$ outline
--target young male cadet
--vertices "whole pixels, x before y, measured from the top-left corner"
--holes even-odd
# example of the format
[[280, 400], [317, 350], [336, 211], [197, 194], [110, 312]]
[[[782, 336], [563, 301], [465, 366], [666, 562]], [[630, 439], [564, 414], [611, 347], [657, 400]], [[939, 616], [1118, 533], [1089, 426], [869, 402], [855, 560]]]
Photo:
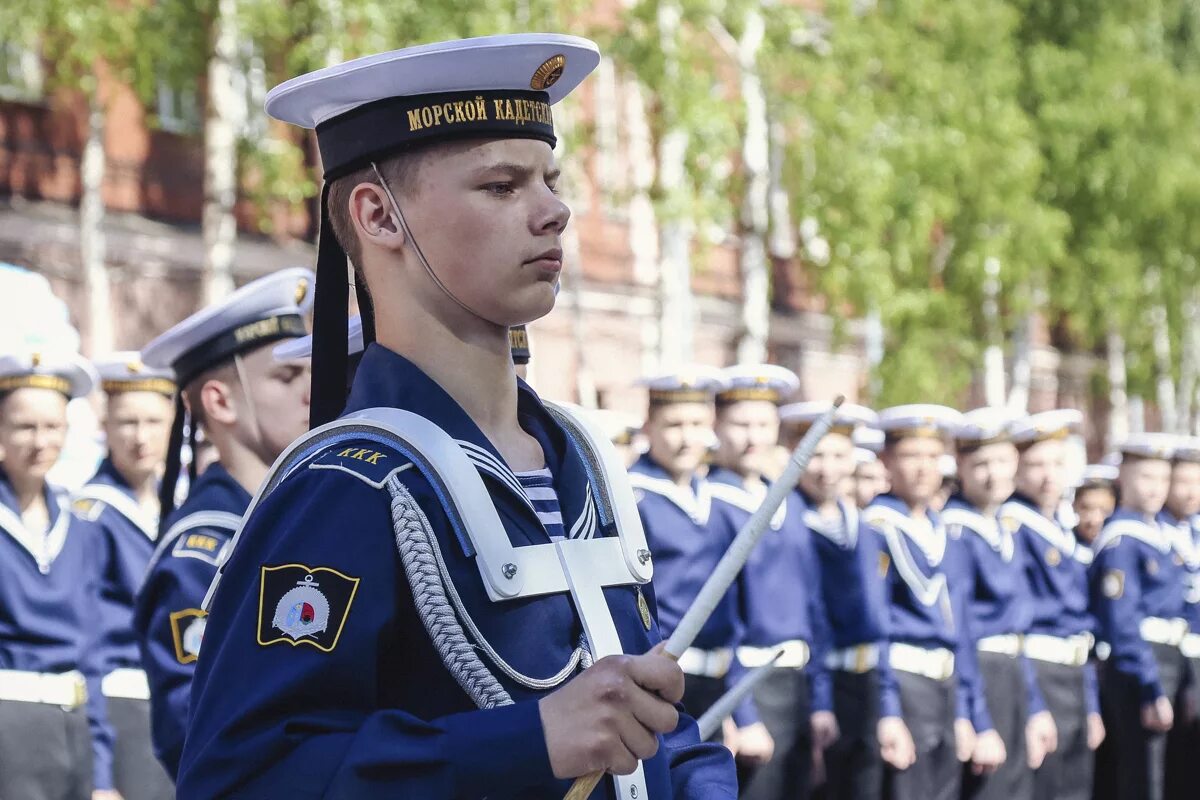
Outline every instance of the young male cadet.
[[112, 798], [112, 734], [106, 722], [100, 688], [100, 650], [94, 645], [100, 622], [96, 611], [100, 538], [94, 528], [71, 513], [68, 493], [46, 482], [46, 475], [59, 459], [67, 431], [67, 402], [88, 395], [96, 381], [93, 368], [76, 354], [34, 353], [0, 356], [0, 797], [27, 800], [80, 800]]
[[855, 428], [853, 438], [855, 461], [853, 476], [853, 485], [854, 499], [860, 509], [866, 508], [877, 496], [890, 490], [887, 471], [879, 457], [884, 445], [884, 432], [870, 426], [864, 425]]
[[[676, 663], [652, 649], [659, 639], [648, 582], [652, 563], [625, 474], [609, 445], [576, 418], [544, 404], [514, 373], [507, 330], [550, 312], [562, 263], [560, 238], [570, 213], [557, 195], [550, 106], [578, 84], [599, 62], [594, 44], [576, 37], [532, 33], [441, 43], [372, 56], [289, 81], [268, 95], [269, 114], [317, 130], [325, 172], [326, 227], [320, 239], [314, 357], [314, 422], [323, 423], [345, 406], [350, 417], [316, 429], [278, 464], [242, 529], [215, 586], [179, 784], [184, 797], [561, 797], [569, 779], [607, 769], [596, 795], [630, 797], [733, 797], [731, 758], [722, 746], [700, 744], [695, 725], [676, 710], [684, 679]], [[351, 252], [363, 296], [365, 351], [349, 400], [324, 375], [343, 375], [348, 284], [340, 242]]]
[[1099, 535], [1104, 523], [1112, 514], [1116, 506], [1116, 492], [1115, 485], [1119, 472], [1116, 466], [1102, 464], [1086, 465], [1081, 476], [1080, 485], [1076, 487], [1072, 500], [1072, 506], [1077, 520], [1074, 530], [1077, 541], [1089, 549], [1093, 546]]
[[149, 800], [174, 796], [173, 784], [153, 754], [151, 743], [150, 694], [133, 625], [134, 605], [158, 536], [159, 482], [167, 450], [176, 388], [172, 371], [146, 368], [137, 352], [124, 352], [94, 362], [106, 400], [103, 424], [107, 452], [95, 475], [74, 494], [74, 512], [94, 524], [101, 538], [99, 616], [103, 627], [98, 643], [104, 678], [101, 686], [114, 734], [114, 786], [125, 800]]
[[1092, 603], [1098, 622], [1098, 637], [1111, 648], [1102, 677], [1102, 688], [1116, 768], [1116, 797], [1120, 800], [1161, 800], [1164, 796], [1166, 734], [1175, 722], [1174, 702], [1184, 677], [1186, 662], [1179, 648], [1186, 633], [1183, 562], [1175, 548], [1174, 533], [1158, 521], [1170, 488], [1174, 437], [1167, 434], [1137, 434], [1121, 444], [1120, 505], [1106, 523], [1097, 542], [1091, 574]]
[[1200, 704], [1200, 561], [1200, 471], [1200, 440], [1181, 436], [1174, 446], [1170, 487], [1165, 506], [1159, 517], [1160, 525], [1172, 535], [1175, 549], [1183, 563], [1185, 614], [1189, 626], [1179, 649], [1187, 660], [1186, 673], [1174, 706], [1177, 711], [1172, 729], [1168, 736], [1165, 796], [1171, 800], [1184, 800], [1194, 794], [1197, 779], [1200, 775], [1196, 755], [1200, 750], [1200, 720], [1196, 717]]
[[[1004, 409], [982, 408], [966, 413], [954, 434], [960, 491], [950, 498], [941, 516], [950, 536], [963, 542], [967, 569], [962, 579], [967, 598], [967, 621], [978, 652], [979, 668], [988, 712], [996, 728], [978, 733], [969, 771], [964, 776], [964, 797], [1015, 800], [1033, 797], [1033, 765], [1038, 767], [1057, 743], [1053, 719], [1045, 707], [1032, 664], [1024, 657], [1022, 643], [1032, 621], [1033, 609], [1024, 570], [1024, 552], [1014, 540], [1015, 526], [1001, 526], [996, 512], [1012, 494], [1018, 456], [1010, 434], [1011, 413]], [[974, 709], [974, 728], [983, 730], [978, 709]]]
[[1033, 599], [1033, 617], [1025, 643], [1025, 653], [1034, 665], [1039, 687], [1057, 728], [1057, 747], [1034, 772], [1034, 796], [1038, 800], [1083, 800], [1091, 798], [1094, 752], [1104, 738], [1104, 728], [1099, 712], [1099, 698], [1094, 665], [1088, 661], [1094, 623], [1088, 608], [1087, 573], [1092, 551], [1078, 545], [1070, 528], [1059, 521], [1058, 514], [1066, 483], [1065, 440], [1081, 426], [1082, 415], [1076, 410], [1056, 410], [1035, 414], [1012, 423], [1011, 434], [1019, 453], [1014, 496], [1000, 507], [1001, 528], [1012, 531], [1018, 546], [1022, 548], [1027, 585]]
[[[758, 543], [737, 583], [738, 609], [743, 631], [736, 653], [735, 675], [768, 663], [777, 651], [783, 650], [774, 667], [733, 716], [738, 728], [736, 738], [738, 759], [742, 762], [741, 797], [767, 800], [808, 797], [814, 747], [826, 748], [837, 736], [829, 676], [823, 663], [829, 640], [821, 580], [811, 535], [803, 520], [803, 506], [794, 497], [784, 502], [771, 523], [773, 530]], [[765, 365], [738, 365], [722, 371], [722, 386], [716, 396], [716, 431], [718, 443], [709, 477], [716, 504], [723, 505], [741, 528], [765, 498], [770, 484], [764, 473], [779, 441], [779, 402], [796, 391], [800, 381], [789, 369]]]
[[[312, 271], [294, 268], [260, 278], [172, 327], [145, 347], [142, 359], [153, 367], [174, 370], [180, 388], [162, 492], [161, 534], [136, 601], [134, 623], [150, 688], [154, 753], [175, 779], [187, 727], [190, 687], [206, 622], [201, 604], [225, 548], [274, 458], [307, 429], [309, 413], [309, 364], [303, 360], [276, 362], [272, 351], [278, 342], [305, 335], [303, 315], [311, 305]], [[220, 457], [191, 483], [188, 498], [175, 510], [171, 490], [178, 476], [185, 409], [193, 431], [201, 426]]]
[[[715, 508], [712, 502], [712, 485], [700, 471], [714, 440], [714, 394], [720, 384], [719, 370], [696, 366], [640, 380], [649, 392], [647, 417], [643, 429], [650, 447], [630, 468], [630, 482], [634, 489], [639, 513], [654, 560], [658, 623], [665, 636], [670, 636], [738, 532], [727, 508]], [[728, 592], [695, 641], [678, 661], [685, 675], [684, 706], [691, 715], [700, 715], [727, 690], [734, 648], [740, 639], [735, 592]], [[735, 743], [727, 737], [727, 746]]]
[[[889, 610], [880, 576], [881, 539], [864, 523], [852, 498], [844, 498], [841, 487], [854, 468], [853, 434], [862, 426], [876, 424], [877, 414], [861, 406], [844, 403], [839, 409], [830, 432], [820, 441], [792, 499], [801, 502], [803, 523], [811, 533], [819, 571], [823, 605], [828, 620], [829, 648], [823, 663], [831, 678], [833, 709], [836, 727], [826, 725], [836, 736], [824, 751], [827, 796], [833, 800], [878, 800], [883, 790], [883, 767], [878, 740], [880, 675], [887, 671], [887, 629]], [[794, 446], [829, 406], [822, 402], [801, 402], [780, 407], [785, 445]]]
[[892, 767], [887, 774], [891, 797], [901, 800], [957, 798], [961, 789], [961, 761], [968, 761], [974, 749], [973, 715], [984, 732], [994, 727], [978, 701], [979, 687], [973, 643], [965, 624], [965, 597], [952, 582], [962, 571], [961, 542], [950, 540], [933, 504], [943, 482], [938, 460], [945, 454], [946, 440], [961, 422], [959, 412], [938, 405], [907, 405], [885, 409], [879, 413], [879, 426], [886, 434], [882, 458], [891, 479], [892, 491], [877, 498], [863, 513], [866, 522], [884, 538], [886, 548], [879, 568], [885, 581], [890, 610], [888, 659], [892, 678], [882, 683], [879, 736], [884, 760]]

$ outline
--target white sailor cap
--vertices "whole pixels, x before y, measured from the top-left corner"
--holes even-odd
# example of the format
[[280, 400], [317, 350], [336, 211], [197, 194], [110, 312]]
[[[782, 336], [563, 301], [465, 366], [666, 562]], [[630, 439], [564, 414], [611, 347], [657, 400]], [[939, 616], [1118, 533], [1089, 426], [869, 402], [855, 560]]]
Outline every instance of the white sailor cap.
[[745, 401], [766, 401], [778, 404], [791, 395], [799, 388], [799, 379], [792, 371], [778, 365], [766, 364], [747, 365], [739, 364], [721, 370], [721, 385], [716, 396], [716, 401], [719, 405]]
[[1014, 413], [1002, 407], [981, 407], [963, 414], [960, 423], [954, 431], [954, 437], [959, 451], [974, 450], [990, 444], [1012, 441], [1010, 427], [1014, 420]]
[[[272, 351], [275, 361], [286, 361], [298, 359], [312, 358], [312, 335], [287, 340], [276, 346]], [[347, 348], [349, 355], [353, 356], [361, 353], [365, 350], [363, 337], [361, 316], [355, 315], [349, 319]]]
[[586, 413], [603, 429], [611, 442], [617, 445], [630, 445], [641, 427], [641, 420], [635, 415], [612, 409], [589, 409]]
[[1177, 440], [1173, 456], [1174, 460], [1178, 462], [1200, 463], [1200, 438], [1184, 436], [1180, 436]]
[[197, 312], [171, 328], [149, 343], [142, 352], [142, 360], [151, 367], [174, 369], [180, 386], [185, 386], [200, 374], [242, 352], [284, 339], [304, 336], [307, 332], [303, 316], [312, 306], [314, 273], [304, 268], [289, 268], [260, 278], [240, 288], [221, 301]]
[[169, 397], [175, 395], [176, 387], [173, 370], [149, 367], [142, 362], [140, 353], [133, 351], [114, 352], [103, 358], [92, 360], [102, 389], [108, 395], [130, 392], [150, 392], [162, 394]]
[[[852, 437], [856, 435], [860, 429], [873, 425], [877, 422], [878, 416], [875, 412], [865, 406], [844, 402], [836, 411], [830, 431]], [[781, 421], [801, 429], [806, 429], [816, 422], [830, 407], [830, 403], [822, 401], [803, 401], [782, 406], [779, 411]]]
[[1038, 442], [1049, 440], [1064, 439], [1080, 431], [1083, 421], [1083, 413], [1075, 409], [1060, 409], [1036, 413], [1014, 420], [1010, 427], [1010, 433], [1013, 441], [1020, 447], [1026, 447]]
[[90, 393], [98, 380], [93, 365], [76, 353], [49, 351], [32, 351], [0, 356], [0, 394], [23, 388], [41, 388], [56, 391], [71, 399], [83, 397]]
[[686, 402], [711, 402], [715, 394], [722, 385], [722, 376], [720, 370], [703, 365], [691, 365], [672, 372], [641, 378], [637, 384], [648, 388], [650, 405], [662, 405]]
[[1173, 460], [1178, 442], [1177, 437], [1171, 434], [1154, 432], [1132, 434], [1119, 444], [1118, 449], [1123, 457], [1123, 462], [1129, 458], [1155, 460]]
[[874, 463], [878, 460], [878, 456], [874, 451], [860, 447], [854, 447], [854, 461], [856, 465], [862, 465]]
[[[551, 107], [570, 93], [600, 62], [599, 50], [593, 42], [578, 37], [555, 34], [531, 33], [483, 37], [421, 45], [360, 58], [288, 80], [268, 92], [265, 111], [276, 119], [315, 130], [324, 173], [317, 269], [320, 289], [315, 320], [313, 394], [310, 418], [314, 427], [335, 418], [345, 403], [340, 382], [326, 380], [326, 376], [346, 374], [346, 310], [349, 290], [343, 250], [330, 229], [327, 192], [334, 180], [386, 157], [419, 145], [470, 138], [539, 140], [552, 147], [556, 144]], [[373, 312], [369, 297], [358, 287], [366, 343], [374, 340]]]
[[885, 433], [877, 427], [878, 423], [878, 414], [874, 414], [875, 420], [868, 425], [861, 426], [855, 429], [852, 435], [852, 441], [856, 447], [877, 454], [882, 451], [885, 443]]
[[960, 424], [962, 415], [958, 411], [945, 406], [933, 404], [910, 404], [887, 408], [880, 411], [878, 417], [878, 427], [885, 433], [885, 440], [894, 440], [904, 438], [941, 438], [951, 435]]
[[1106, 484], [1116, 481], [1119, 475], [1119, 470], [1117, 466], [1106, 464], [1091, 464], [1084, 467], [1080, 476], [1080, 486], [1083, 487]]

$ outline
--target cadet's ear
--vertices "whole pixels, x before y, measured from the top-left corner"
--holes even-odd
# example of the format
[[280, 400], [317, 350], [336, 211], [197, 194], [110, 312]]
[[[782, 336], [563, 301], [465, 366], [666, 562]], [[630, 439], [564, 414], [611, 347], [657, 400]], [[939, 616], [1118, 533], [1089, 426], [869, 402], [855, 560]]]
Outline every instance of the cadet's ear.
[[206, 422], [214, 422], [225, 425], [231, 425], [235, 423], [237, 418], [237, 407], [230, 384], [218, 378], [210, 378], [204, 382], [198, 393], [203, 412], [202, 417]]
[[379, 184], [368, 182], [361, 182], [351, 191], [348, 201], [350, 219], [362, 248], [373, 246], [394, 251], [402, 250], [404, 243], [403, 229], [397, 218], [397, 213], [385, 190]]

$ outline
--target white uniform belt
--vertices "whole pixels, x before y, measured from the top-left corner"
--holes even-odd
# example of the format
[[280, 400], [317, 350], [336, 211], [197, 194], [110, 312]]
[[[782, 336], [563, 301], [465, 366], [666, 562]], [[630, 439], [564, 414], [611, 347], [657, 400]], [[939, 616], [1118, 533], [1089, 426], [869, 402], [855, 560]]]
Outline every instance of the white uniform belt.
[[950, 678], [954, 672], [954, 655], [950, 650], [943, 648], [924, 648], [903, 643], [890, 643], [888, 657], [891, 668], [940, 681]]
[[978, 641], [977, 648], [980, 652], [1015, 657], [1021, 655], [1023, 644], [1023, 636], [1019, 634], [1001, 634], [982, 638]]
[[722, 678], [728, 673], [733, 657], [733, 648], [720, 648], [712, 650], [704, 650], [696, 648], [687, 648], [677, 661], [683, 672], [694, 676], [714, 678]]
[[1024, 651], [1027, 657], [1040, 661], [1067, 666], [1081, 666], [1086, 663], [1091, 643], [1091, 636], [1087, 634], [1079, 634], [1068, 637], [1058, 637], [1040, 634], [1029, 634], [1024, 637]]
[[1188, 625], [1185, 619], [1179, 618], [1168, 619], [1153, 617], [1145, 617], [1139, 627], [1141, 638], [1145, 641], [1175, 647], [1179, 647], [1188, 631]]
[[46, 673], [12, 670], [0, 670], [0, 700], [41, 703], [60, 706], [71, 709], [81, 706], [87, 701], [87, 690], [83, 675], [76, 670], [65, 673]]
[[150, 691], [146, 674], [142, 669], [120, 668], [111, 672], [102, 679], [101, 686], [102, 693], [105, 697], [121, 699], [150, 700]]
[[826, 654], [825, 665], [827, 669], [848, 672], [856, 674], [862, 674], [874, 669], [878, 666], [880, 658], [880, 648], [878, 644], [871, 643], [857, 645], [845, 648], [833, 650]]
[[1181, 643], [1180, 648], [1184, 656], [1190, 659], [1200, 659], [1200, 633], [1187, 633], [1184, 637]]
[[767, 664], [775, 657], [776, 653], [783, 652], [773, 666], [780, 668], [803, 669], [808, 663], [811, 655], [809, 645], [801, 640], [788, 640], [772, 647], [739, 646], [736, 650], [738, 661], [744, 666], [752, 669]]

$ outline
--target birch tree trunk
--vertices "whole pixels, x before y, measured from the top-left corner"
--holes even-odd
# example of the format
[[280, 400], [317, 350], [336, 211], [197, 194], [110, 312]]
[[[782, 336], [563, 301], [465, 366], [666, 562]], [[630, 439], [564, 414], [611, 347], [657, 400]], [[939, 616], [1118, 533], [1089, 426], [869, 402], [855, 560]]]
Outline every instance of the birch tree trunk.
[[1195, 430], [1194, 415], [1198, 375], [1200, 375], [1200, 290], [1193, 288], [1182, 309], [1183, 329], [1177, 411], [1177, 433], [1192, 436]]
[[1175, 385], [1172, 371], [1170, 339], [1166, 307], [1162, 304], [1160, 295], [1161, 279], [1157, 268], [1147, 271], [1146, 280], [1148, 294], [1154, 299], [1147, 313], [1152, 335], [1152, 346], [1155, 362], [1156, 399], [1161, 417], [1161, 430], [1171, 432], [1176, 431], [1176, 398]]
[[[692, 360], [694, 351], [694, 300], [692, 295], [690, 248], [694, 224], [689, 209], [686, 157], [689, 144], [688, 133], [678, 118], [667, 109], [668, 126], [658, 145], [658, 173], [659, 189], [667, 209], [659, 228], [660, 244], [659, 295], [660, 313], [660, 364], [666, 368], [675, 368]], [[681, 9], [677, 2], [669, 0], [658, 5], [657, 14], [664, 65], [664, 78], [669, 83], [678, 81], [679, 66], [677, 56]]]
[[1001, 327], [999, 317], [998, 297], [1000, 285], [999, 279], [1001, 266], [998, 259], [990, 257], [985, 260], [985, 274], [983, 311], [987, 346], [984, 353], [984, 384], [986, 405], [992, 407], [1002, 407], [1005, 402], [1005, 379]]
[[756, 5], [750, 4], [745, 13], [743, 34], [735, 44], [742, 99], [745, 109], [745, 128], [743, 132], [742, 160], [746, 184], [742, 207], [742, 226], [739, 257], [742, 275], [743, 293], [741, 314], [742, 330], [737, 349], [737, 363], [763, 363], [767, 357], [770, 316], [770, 268], [766, 246], [769, 229], [770, 171], [770, 137], [766, 98], [758, 67], [758, 58], [765, 32], [764, 20]]
[[[622, 81], [628, 146], [628, 187], [630, 191], [627, 207], [633, 278], [635, 285], [646, 287], [654, 286], [660, 282], [659, 257], [659, 232], [651, 190], [654, 184], [656, 168], [643, 88], [634, 77]], [[662, 354], [661, 331], [658, 321], [648, 315], [640, 324], [643, 359], [640, 370], [644, 375], [659, 370]]]
[[785, 159], [785, 127], [776, 121], [770, 125], [769, 213], [770, 218], [769, 256], [783, 260], [794, 258], [797, 246], [795, 232], [791, 217], [790, 200], [783, 178], [783, 167]]
[[1127, 373], [1125, 339], [1116, 327], [1110, 327], [1106, 337], [1107, 374], [1109, 386], [1109, 404], [1110, 410], [1107, 446], [1110, 449], [1115, 447], [1130, 434], [1131, 409], [1127, 394]]
[[1008, 408], [1015, 413], [1022, 414], [1028, 413], [1029, 400], [1032, 377], [1032, 340], [1035, 321], [1035, 312], [1031, 309], [1025, 316], [1014, 335], [1011, 386], [1008, 397]]
[[80, 240], [81, 260], [88, 299], [88, 347], [90, 354], [98, 356], [109, 354], [114, 348], [113, 317], [109, 276], [106, 265], [106, 241], [104, 231], [105, 209], [103, 190], [106, 168], [106, 157], [104, 145], [105, 127], [105, 112], [99, 97], [95, 93], [89, 98], [88, 129], [81, 160]]
[[232, 78], [238, 48], [237, 0], [217, 0], [211, 32], [212, 49], [207, 72], [207, 102], [204, 136], [205, 159], [204, 202], [202, 217], [202, 232], [205, 250], [202, 280], [202, 293], [205, 305], [221, 300], [233, 290], [232, 264], [237, 233], [235, 216], [237, 159], [235, 120], [239, 114], [238, 104], [240, 99], [233, 90]]

